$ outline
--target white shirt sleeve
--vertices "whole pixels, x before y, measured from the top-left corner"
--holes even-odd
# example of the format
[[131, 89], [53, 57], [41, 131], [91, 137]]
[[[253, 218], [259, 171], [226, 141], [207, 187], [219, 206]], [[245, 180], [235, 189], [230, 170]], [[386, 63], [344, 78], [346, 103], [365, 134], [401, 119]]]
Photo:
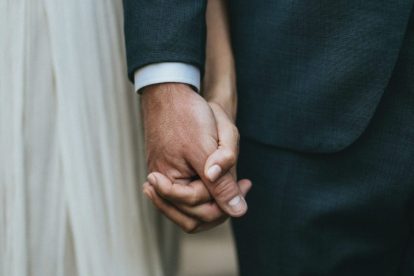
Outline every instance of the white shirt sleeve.
[[198, 90], [196, 91], [200, 91], [200, 71], [197, 67], [190, 64], [178, 62], [164, 62], [160, 63], [156, 63], [145, 66], [135, 71], [134, 76], [135, 91], [138, 91], [144, 87], [149, 85], [161, 83], [171, 82], [184, 83], [192, 86]]

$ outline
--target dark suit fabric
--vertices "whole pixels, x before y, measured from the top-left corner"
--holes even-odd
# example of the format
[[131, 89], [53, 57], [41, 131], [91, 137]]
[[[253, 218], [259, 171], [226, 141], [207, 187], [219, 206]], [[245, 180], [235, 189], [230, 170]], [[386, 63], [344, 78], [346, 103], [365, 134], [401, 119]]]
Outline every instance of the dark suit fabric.
[[[238, 169], [239, 177], [253, 179], [253, 187], [247, 198], [249, 209], [247, 216], [233, 221], [238, 251], [241, 275], [319, 276], [366, 275], [414, 275], [414, 237], [413, 233], [414, 209], [414, 0], [305, 0], [280, 1], [272, 0], [234, 0], [229, 2], [232, 43], [236, 64], [239, 106], [237, 123], [242, 136]], [[167, 61], [187, 62], [198, 66], [203, 72], [205, 33], [205, 1], [187, 0], [157, 1], [125, 0], [125, 28], [129, 75], [146, 64]]]
[[204, 61], [206, 32], [205, 19], [205, 14], [206, 2], [198, 0], [124, 0], [124, 24], [129, 78], [133, 80], [134, 71], [146, 65], [161, 62], [182, 62], [191, 64], [197, 66], [203, 72]]
[[413, 1], [343, 0], [278, 1], [270, 0], [254, 1], [242, 0], [240, 1], [229, 1], [232, 39], [237, 68], [239, 103], [239, 126], [242, 134], [267, 144], [276, 145], [297, 150], [312, 152], [335, 152], [348, 146], [358, 138], [367, 126], [390, 79], [402, 44], [406, 36], [409, 17], [412, 11]]
[[238, 171], [239, 177], [252, 179], [254, 185], [247, 199], [249, 210], [246, 217], [232, 221], [238, 248], [241, 275], [282, 275], [297, 276], [301, 275], [330, 276], [377, 276], [414, 275], [414, 102], [414, 59], [411, 53], [414, 49], [414, 37], [410, 35], [400, 52], [400, 57], [385, 93], [367, 127], [354, 143], [342, 151], [331, 153], [308, 153], [265, 144], [249, 137], [242, 137]]
[[[325, 154], [317, 153], [306, 153], [264, 144], [245, 137], [241, 138], [241, 147], [238, 171], [239, 177], [252, 179], [253, 187], [247, 199], [250, 209], [244, 218], [232, 220], [238, 249], [241, 276], [259, 275], [308, 276], [379, 276], [414, 275], [414, 245], [413, 240], [414, 206], [413, 202], [414, 184], [414, 91], [389, 89], [380, 104], [368, 127], [356, 142], [341, 152]], [[395, 79], [390, 86], [391, 87], [401, 80]]]

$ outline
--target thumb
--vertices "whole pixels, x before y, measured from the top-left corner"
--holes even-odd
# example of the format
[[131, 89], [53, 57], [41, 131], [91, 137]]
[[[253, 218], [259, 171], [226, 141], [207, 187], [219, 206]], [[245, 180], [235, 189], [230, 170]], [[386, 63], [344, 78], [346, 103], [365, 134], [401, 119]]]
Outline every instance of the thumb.
[[210, 181], [208, 177], [205, 175], [204, 170], [205, 159], [200, 158], [201, 155], [199, 150], [192, 150], [188, 159], [187, 159], [192, 168], [193, 168], [209, 192], [223, 212], [233, 217], [239, 217], [243, 215], [247, 212], [247, 204], [245, 200], [242, 192], [236, 182], [235, 176], [229, 171], [220, 177], [215, 181]]
[[[218, 105], [210, 104], [214, 114], [217, 125], [217, 130], [219, 143], [215, 147], [209, 144], [210, 149], [204, 148], [208, 145], [202, 143], [198, 145], [198, 147], [188, 151], [187, 160], [191, 166], [199, 176], [209, 192], [223, 212], [233, 217], [238, 217], [244, 215], [247, 211], [247, 204], [234, 176], [230, 171], [231, 165], [228, 169], [226, 166], [222, 165], [227, 171], [222, 170], [218, 177], [213, 181], [207, 176], [209, 172], [205, 170], [207, 161], [216, 160], [218, 159], [208, 158], [213, 155], [216, 149], [221, 147], [230, 149], [233, 144], [234, 159], [233, 157], [230, 163], [234, 163], [236, 159], [236, 150], [238, 142], [238, 135], [234, 137], [230, 135], [225, 135], [226, 139], [219, 137], [223, 137], [223, 131], [228, 131], [229, 128], [234, 131], [235, 127], [231, 122], [226, 114]], [[237, 141], [226, 147], [224, 142], [228, 140]]]
[[247, 189], [245, 187], [249, 185], [244, 184], [242, 189], [236, 182], [233, 175], [229, 171], [226, 174], [222, 176], [217, 180], [206, 185], [210, 192], [212, 196], [223, 211], [229, 215], [233, 217], [239, 217], [244, 215], [247, 211], [248, 207], [244, 197]]
[[246, 179], [243, 179], [238, 181], [238, 184], [241, 190], [243, 196], [245, 197], [250, 190], [252, 186], [252, 182], [250, 180]]
[[231, 173], [229, 171], [214, 182], [210, 182], [205, 176], [201, 178], [209, 191], [211, 195], [214, 199], [219, 207], [228, 215], [234, 217], [240, 217], [244, 215], [247, 211], [247, 204], [244, 196], [249, 188], [250, 183], [244, 183], [242, 187], [239, 186]]

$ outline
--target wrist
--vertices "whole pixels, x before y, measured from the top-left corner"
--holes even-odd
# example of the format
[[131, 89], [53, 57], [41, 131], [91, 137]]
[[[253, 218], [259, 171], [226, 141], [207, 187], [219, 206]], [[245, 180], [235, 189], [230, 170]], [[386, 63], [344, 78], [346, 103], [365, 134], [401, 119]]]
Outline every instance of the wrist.
[[142, 89], [141, 96], [141, 101], [142, 111], [145, 119], [146, 114], [159, 113], [170, 110], [177, 102], [181, 104], [193, 96], [199, 95], [193, 91], [189, 85], [180, 83], [160, 83], [147, 86]]
[[224, 101], [220, 99], [212, 99], [207, 102], [212, 103], [214, 103], [218, 105], [222, 108], [232, 121], [233, 122], [235, 122], [237, 113], [237, 106], [228, 101]]
[[153, 93], [158, 92], [158, 93], [163, 92], [172, 91], [187, 90], [189, 89], [195, 92], [197, 92], [196, 88], [193, 86], [189, 84], [176, 82], [166, 82], [164, 83], [159, 83], [148, 85], [144, 87], [140, 90], [140, 95], [142, 96], [145, 94]]
[[225, 85], [221, 85], [210, 89], [205, 95], [205, 99], [209, 102], [212, 102], [218, 104], [227, 114], [233, 121], [235, 121], [237, 110], [237, 95], [236, 90], [234, 86]]

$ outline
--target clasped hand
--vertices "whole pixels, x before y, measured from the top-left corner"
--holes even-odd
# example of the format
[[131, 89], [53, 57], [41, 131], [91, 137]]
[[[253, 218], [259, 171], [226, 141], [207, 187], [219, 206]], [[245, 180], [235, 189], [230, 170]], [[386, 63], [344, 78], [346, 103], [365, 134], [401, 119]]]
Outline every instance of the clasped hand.
[[150, 86], [145, 88], [142, 97], [142, 106], [147, 156], [147, 163], [149, 171], [148, 180], [143, 187], [143, 191], [152, 202], [162, 213], [181, 227], [185, 232], [192, 233], [209, 229], [225, 221], [228, 216], [237, 217], [244, 215], [248, 209], [244, 198], [251, 186], [251, 182], [246, 179], [237, 182], [235, 168], [238, 152], [238, 143], [239, 135], [237, 129], [228, 115], [218, 103], [208, 102], [186, 85], [169, 83]]

